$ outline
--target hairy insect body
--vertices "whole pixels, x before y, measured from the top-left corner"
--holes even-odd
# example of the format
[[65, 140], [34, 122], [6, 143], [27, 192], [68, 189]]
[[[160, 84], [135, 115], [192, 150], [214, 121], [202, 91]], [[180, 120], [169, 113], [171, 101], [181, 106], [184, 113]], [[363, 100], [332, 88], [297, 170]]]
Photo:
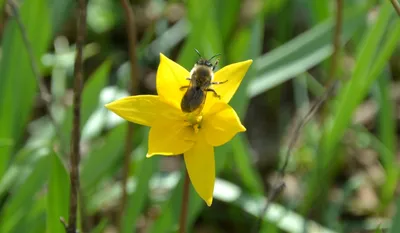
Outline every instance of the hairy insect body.
[[221, 98], [218, 94], [214, 89], [210, 88], [212, 85], [216, 85], [225, 83], [227, 81], [219, 82], [213, 82], [214, 71], [218, 63], [218, 59], [213, 65], [211, 62], [212, 59], [219, 55], [216, 55], [209, 59], [202, 58], [201, 54], [196, 50], [200, 58], [196, 63], [190, 73], [190, 77], [186, 79], [190, 81], [188, 86], [183, 86], [179, 89], [183, 90], [187, 89], [181, 101], [181, 111], [188, 113], [200, 113], [205, 103], [207, 95], [207, 92], [213, 92], [214, 97]]
[[192, 112], [196, 110], [201, 110], [204, 105], [206, 98], [207, 94], [207, 90], [211, 86], [211, 82], [213, 73], [209, 67], [202, 65], [195, 65], [191, 73], [190, 81], [189, 86], [185, 86], [181, 88], [188, 88], [182, 99], [181, 104], [181, 108], [183, 112]]

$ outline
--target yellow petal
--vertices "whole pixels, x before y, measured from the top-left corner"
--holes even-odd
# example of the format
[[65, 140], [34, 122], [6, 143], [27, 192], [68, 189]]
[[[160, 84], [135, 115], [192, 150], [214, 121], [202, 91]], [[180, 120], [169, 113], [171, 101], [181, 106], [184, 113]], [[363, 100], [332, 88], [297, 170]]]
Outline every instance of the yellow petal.
[[160, 53], [160, 63], [157, 72], [156, 83], [158, 95], [159, 95], [161, 99], [172, 104], [174, 106], [180, 109], [180, 103], [182, 99], [185, 92], [184, 90], [180, 90], [181, 87], [189, 84], [189, 81], [185, 79], [190, 76], [189, 71]]
[[149, 133], [149, 138], [147, 158], [157, 154], [160, 155], [177, 155], [182, 154], [192, 148], [196, 140], [196, 136], [192, 127], [184, 125], [184, 119], [173, 120], [165, 119], [157, 119], [152, 126]]
[[108, 109], [126, 120], [139, 124], [149, 126], [153, 124], [156, 119], [163, 118], [167, 118], [176, 119], [180, 114], [180, 110], [174, 108], [166, 103], [162, 102], [158, 96], [152, 95], [140, 95], [136, 96], [131, 96], [122, 98], [105, 105]]
[[219, 146], [226, 143], [234, 137], [238, 132], [243, 132], [247, 129], [241, 124], [240, 120], [235, 111], [235, 110], [226, 103], [222, 102], [217, 102], [212, 106], [210, 110], [207, 114], [203, 116], [203, 121], [201, 127], [201, 129], [208, 143], [213, 146]]
[[226, 83], [211, 86], [221, 98], [221, 99], [216, 98], [212, 93], [207, 94], [207, 97], [203, 112], [207, 112], [211, 108], [213, 104], [218, 101], [222, 101], [226, 103], [230, 103], [229, 102], [237, 90], [241, 82], [253, 61], [251, 60], [246, 60], [246, 61], [235, 63], [224, 67], [220, 70], [215, 73], [214, 77], [213, 82], [222, 82], [226, 81]]
[[215, 181], [215, 171], [214, 148], [205, 142], [204, 138], [199, 137], [199, 139], [191, 150], [185, 152], [184, 157], [185, 162], [188, 173], [192, 184], [194, 188], [201, 198], [206, 202], [208, 206], [211, 206], [213, 198], [213, 193]]

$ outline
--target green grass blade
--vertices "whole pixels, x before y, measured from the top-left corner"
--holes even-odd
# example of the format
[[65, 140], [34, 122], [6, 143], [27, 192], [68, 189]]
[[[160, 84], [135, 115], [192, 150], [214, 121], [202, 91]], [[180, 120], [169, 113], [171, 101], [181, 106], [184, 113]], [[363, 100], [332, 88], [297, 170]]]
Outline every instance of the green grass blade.
[[[27, 214], [33, 204], [32, 199], [35, 195], [43, 186], [47, 180], [48, 175], [48, 168], [50, 164], [49, 156], [46, 154], [41, 154], [40, 158], [36, 165], [24, 181], [17, 188], [16, 186], [14, 194], [12, 197], [6, 204], [0, 214], [0, 222], [5, 223], [0, 225], [0, 232], [9, 232], [13, 230]], [[43, 153], [43, 151], [39, 153]]]
[[[82, 140], [87, 140], [87, 135], [91, 130], [92, 125], [87, 125], [90, 115], [98, 108], [99, 98], [101, 90], [106, 86], [107, 80], [111, 67], [111, 61], [106, 60], [92, 75], [89, 79], [84, 88], [82, 94], [82, 121], [84, 126], [82, 134]], [[72, 122], [73, 110], [71, 105], [67, 110], [63, 125], [63, 132], [70, 132], [72, 128]], [[68, 146], [70, 138], [66, 136], [64, 144]], [[99, 106], [103, 109], [105, 107]]]
[[[400, 22], [397, 21], [394, 27], [390, 27], [388, 34], [384, 35], [385, 30], [388, 29], [390, 19], [393, 13], [390, 3], [386, 2], [382, 4], [378, 19], [368, 32], [361, 46], [357, 59], [354, 72], [351, 79], [338, 95], [338, 105], [336, 106], [339, 111], [336, 111], [332, 121], [327, 125], [323, 136], [319, 154], [317, 164], [317, 169], [312, 172], [315, 172], [311, 178], [306, 196], [308, 197], [303, 204], [303, 210], [306, 210], [315, 204], [314, 196], [318, 193], [323, 196], [327, 189], [336, 166], [332, 166], [332, 161], [336, 161], [334, 164], [338, 165], [342, 159], [343, 154], [336, 148], [345, 132], [352, 117], [353, 112], [357, 106], [365, 96], [373, 83], [378, 77], [379, 73], [383, 70], [385, 64], [388, 60], [396, 45], [400, 36]], [[380, 48], [379, 43], [384, 37], [385, 39]], [[321, 192], [314, 192], [318, 190]]]
[[386, 178], [381, 190], [381, 207], [386, 207], [386, 205], [392, 201], [394, 191], [397, 185], [398, 177], [398, 169], [396, 155], [396, 122], [395, 118], [394, 109], [395, 105], [391, 98], [390, 87], [390, 78], [387, 71], [377, 81], [377, 86], [375, 94], [377, 102], [379, 105], [378, 119], [379, 131], [379, 138], [386, 150], [381, 152], [381, 158], [386, 174]]
[[67, 220], [68, 218], [69, 194], [69, 176], [66, 168], [60, 159], [59, 156], [54, 153], [50, 155], [51, 159], [51, 164], [49, 181], [48, 188], [47, 199], [46, 222], [47, 227], [46, 228], [46, 233], [64, 233], [65, 229], [60, 222], [60, 216]]
[[218, 18], [220, 19], [215, 22], [217, 25], [218, 23], [220, 34], [221, 32], [222, 40], [228, 45], [231, 40], [230, 34], [233, 30], [236, 25], [237, 25], [239, 18], [240, 9], [242, 2], [239, 0], [231, 0], [227, 6], [225, 0], [218, 0], [220, 1], [216, 1], [216, 6], [218, 10], [219, 14]]
[[[276, 203], [271, 203], [270, 207], [262, 218], [265, 221], [272, 222], [285, 232], [298, 233], [308, 232], [309, 233], [336, 233], [336, 232], [319, 224], [319, 223], [306, 219], [302, 216]], [[239, 207], [244, 211], [254, 216], [259, 216], [265, 206], [266, 198], [262, 196], [251, 196], [246, 193], [243, 193], [239, 187], [227, 181], [217, 178], [215, 192], [215, 198]], [[305, 220], [308, 224], [304, 227]]]
[[98, 106], [100, 92], [104, 88], [107, 83], [111, 66], [111, 60], [106, 60], [91, 76], [87, 82], [86, 82], [82, 96], [82, 123], [86, 123], [90, 116]]
[[[263, 15], [261, 15], [256, 18], [253, 21], [248, 27], [245, 27], [238, 31], [236, 35], [235, 34], [236, 39], [232, 42], [230, 51], [229, 58], [231, 62], [236, 62], [248, 59], [254, 59], [260, 56], [262, 51], [263, 35], [263, 29], [264, 25], [263, 20]], [[244, 119], [245, 113], [250, 99], [247, 93], [248, 88], [254, 80], [256, 75], [257, 69], [254, 61], [249, 70], [243, 80], [241, 84], [229, 104], [233, 106], [235, 110], [241, 119]], [[249, 49], [248, 45], [250, 44], [253, 46]]]
[[37, 197], [30, 207], [26, 206], [22, 211], [26, 212], [24, 218], [19, 222], [24, 224], [17, 224], [16, 226], [10, 233], [30, 232], [35, 233], [41, 233], [45, 232], [45, 222], [44, 220], [46, 216], [46, 199], [45, 195], [42, 195]]
[[[261, 195], [253, 195], [242, 191], [241, 187], [234, 184], [229, 181], [217, 178], [215, 185], [214, 198], [231, 206], [239, 207], [242, 211], [255, 217], [259, 216], [263, 207], [265, 206], [266, 198]], [[322, 232], [327, 233], [334, 233], [336, 232], [312, 220], [307, 219], [295, 212], [279, 204], [272, 202], [270, 208], [262, 218], [265, 221], [272, 223], [285, 232], [295, 232], [302, 233], [304, 229], [308, 232], [313, 233], [318, 233]], [[174, 184], [180, 179], [179, 174], [171, 174], [166, 177], [158, 173], [154, 179], [158, 180], [162, 189], [172, 189]], [[163, 232], [175, 232], [174, 229], [169, 229], [165, 228]], [[165, 222], [170, 221], [173, 217], [169, 215], [170, 219], [164, 218]], [[168, 208], [179, 208], [169, 204]], [[309, 224], [304, 227], [303, 224], [306, 220]], [[281, 232], [279, 231], [268, 231], [271, 232]], [[193, 201], [189, 204], [192, 205]]]
[[313, 22], [319, 23], [320, 22], [328, 18], [330, 14], [329, 10], [330, 6], [330, 2], [326, 1], [315, 0], [311, 0], [311, 5], [310, 9]]
[[157, 170], [159, 162], [160, 157], [149, 158], [151, 159], [145, 157], [148, 145], [147, 141], [149, 129], [145, 134], [143, 134], [143, 138], [146, 138], [140, 146], [135, 150], [134, 154], [136, 171], [135, 170], [134, 175], [137, 179], [137, 184], [134, 192], [128, 195], [128, 200], [127, 204], [123, 218], [123, 222], [122, 233], [131, 233], [136, 232], [136, 228], [134, 223], [137, 223], [139, 217], [146, 203], [148, 198], [149, 188], [149, 183], [150, 179], [155, 171]]
[[[0, 139], [12, 139], [15, 144], [19, 142], [27, 122], [34, 103], [37, 87], [33, 73], [30, 64], [30, 60], [28, 55], [19, 30], [15, 20], [10, 19], [4, 29], [1, 48], [2, 48], [2, 58], [0, 62]], [[26, 1], [21, 5], [20, 12], [21, 19], [26, 29], [27, 35], [31, 43], [32, 48], [37, 61], [39, 61], [40, 56], [44, 54], [50, 40], [51, 32], [51, 27], [49, 18], [50, 13], [47, 5], [47, 1], [42, 0], [40, 1]], [[0, 147], [0, 177], [3, 175], [8, 165], [12, 150], [12, 147]]]
[[[390, 32], [387, 36], [386, 42], [379, 51], [378, 46], [384, 35], [385, 29], [387, 29], [391, 15], [393, 15], [392, 9], [390, 3], [385, 3], [381, 8], [379, 17], [374, 25], [369, 32], [361, 47], [360, 53], [358, 54], [355, 69], [351, 79], [347, 86], [343, 89], [339, 95], [338, 113], [335, 117], [332, 129], [329, 132], [329, 136], [326, 141], [326, 151], [332, 151], [334, 147], [342, 136], [351, 118], [353, 111], [365, 95], [372, 83], [377, 77], [384, 67], [384, 65], [394, 48], [399, 37], [400, 29], [400, 23], [396, 23], [395, 27], [391, 28]], [[376, 57], [374, 55], [379, 52]], [[369, 68], [372, 66], [371, 71]]]
[[245, 186], [251, 193], [255, 193], [262, 194], [264, 190], [262, 183], [262, 179], [259, 175], [257, 171], [252, 165], [250, 159], [249, 146], [246, 142], [244, 135], [237, 135], [232, 141], [233, 160], [239, 174], [238, 174], [241, 180]]
[[396, 213], [392, 220], [392, 226], [389, 232], [391, 233], [395, 233], [400, 232], [400, 197], [398, 197], [397, 200]]
[[109, 221], [106, 219], [102, 219], [98, 225], [93, 229], [89, 232], [92, 233], [101, 233], [105, 232], [106, 229], [108, 224], [109, 224]]
[[125, 129], [126, 129], [125, 125], [120, 125], [107, 134], [104, 140], [92, 150], [82, 162], [81, 165], [82, 169], [81, 174], [81, 185], [82, 189], [86, 192], [93, 188], [94, 185], [104, 177], [111, 168], [116, 166], [118, 160], [122, 157], [120, 157], [123, 145], [121, 142], [121, 138], [124, 138]]
[[129, 233], [136, 232], [136, 228], [134, 223], [138, 223], [138, 218], [142, 212], [142, 211], [146, 204], [148, 198], [149, 188], [149, 181], [155, 171], [158, 167], [159, 158], [154, 158], [148, 159], [144, 158], [144, 160], [139, 164], [138, 171], [135, 175], [138, 179], [137, 187], [135, 192], [134, 192], [128, 196], [128, 202], [126, 207], [124, 216], [123, 221], [123, 228], [122, 233]]
[[[333, 20], [331, 19], [321, 23], [290, 41], [256, 60], [254, 64], [257, 73], [257, 77], [250, 84], [247, 91], [249, 96], [253, 97], [266, 91], [292, 78], [297, 76], [323, 61], [331, 55], [333, 51], [332, 42], [332, 35], [334, 27]], [[344, 21], [342, 35], [342, 43], [346, 42], [351, 36], [364, 22], [365, 13], [364, 9], [359, 10], [345, 16]]]
[[75, 6], [75, 2], [71, 0], [65, 0], [61, 1], [57, 0], [48, 0], [49, 4], [50, 5], [52, 10], [51, 21], [53, 25], [52, 30], [54, 34], [58, 33], [59, 31], [62, 27], [63, 23], [65, 23], [68, 18], [73, 11], [73, 7]]
[[0, 196], [4, 196], [8, 191], [13, 189], [21, 184], [31, 172], [33, 168], [37, 166], [38, 160], [39, 162], [43, 155], [37, 152], [38, 148], [31, 148], [27, 146], [18, 151], [15, 156], [13, 161], [2, 178], [0, 180]]

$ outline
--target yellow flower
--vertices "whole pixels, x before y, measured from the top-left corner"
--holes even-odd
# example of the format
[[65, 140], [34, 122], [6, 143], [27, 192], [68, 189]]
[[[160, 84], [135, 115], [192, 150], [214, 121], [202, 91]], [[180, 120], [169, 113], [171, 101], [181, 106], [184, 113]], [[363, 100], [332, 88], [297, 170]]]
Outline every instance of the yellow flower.
[[228, 103], [236, 91], [251, 64], [252, 60], [231, 64], [214, 73], [214, 82], [229, 80], [225, 83], [220, 85], [214, 85], [213, 89], [220, 95], [220, 99], [208, 94], [202, 111], [196, 115], [185, 113], [179, 107], [185, 91], [179, 88], [189, 84], [187, 79], [190, 75], [189, 71], [160, 53], [160, 62], [157, 73], [156, 82], [158, 95], [141, 95], [122, 98], [106, 105], [107, 108], [126, 120], [143, 125], [150, 126], [147, 158], [157, 154], [169, 156], [183, 154], [187, 170], [191, 181], [196, 191], [209, 207], [212, 203], [215, 178], [214, 146], [219, 146], [229, 141], [235, 134], [246, 130], [234, 110]]

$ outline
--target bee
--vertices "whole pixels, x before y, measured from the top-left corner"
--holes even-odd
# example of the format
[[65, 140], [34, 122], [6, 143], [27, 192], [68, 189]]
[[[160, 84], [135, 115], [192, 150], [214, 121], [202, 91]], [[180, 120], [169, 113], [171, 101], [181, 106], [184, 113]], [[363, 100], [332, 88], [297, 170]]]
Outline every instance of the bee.
[[179, 90], [186, 90], [186, 91], [181, 101], [181, 109], [183, 112], [190, 113], [196, 110], [199, 111], [203, 108], [208, 92], [212, 92], [213, 96], [220, 99], [220, 95], [213, 89], [212, 90], [211, 85], [218, 85], [227, 82], [227, 80], [220, 82], [213, 82], [214, 72], [219, 61], [218, 58], [213, 65], [211, 62], [212, 59], [220, 55], [220, 54], [215, 55], [209, 59], [203, 58], [199, 51], [195, 49], [196, 53], [199, 55], [200, 59], [196, 62], [194, 66], [190, 72], [190, 77], [185, 78], [189, 81], [189, 85], [183, 86]]

